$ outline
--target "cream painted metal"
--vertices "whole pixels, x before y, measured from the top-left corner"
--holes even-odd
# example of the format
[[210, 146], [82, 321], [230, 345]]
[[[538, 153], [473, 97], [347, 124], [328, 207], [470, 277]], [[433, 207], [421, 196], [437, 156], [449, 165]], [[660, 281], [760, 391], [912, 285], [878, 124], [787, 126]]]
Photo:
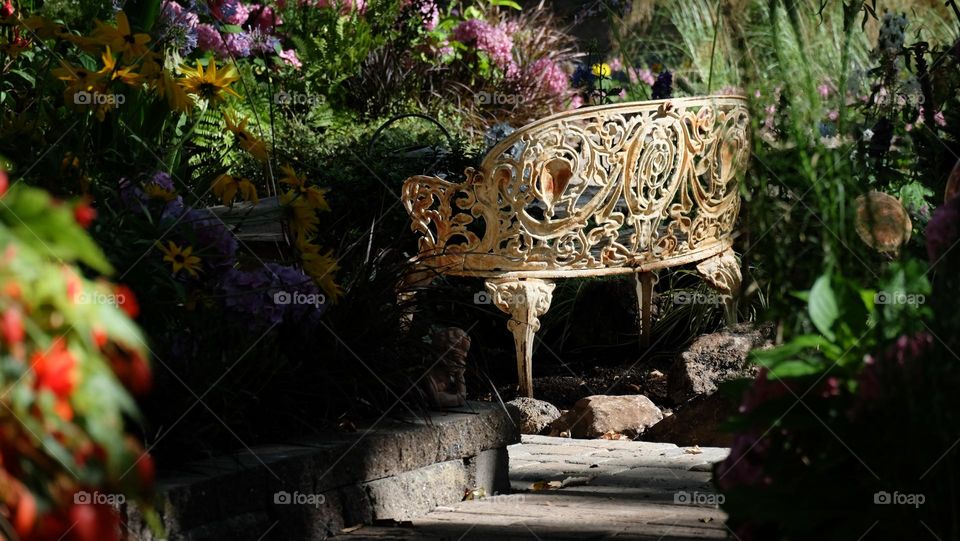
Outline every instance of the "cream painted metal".
[[589, 107], [553, 115], [518, 129], [488, 152], [479, 169], [468, 168], [465, 182], [453, 183], [431, 176], [414, 176], [404, 182], [402, 200], [412, 219], [412, 230], [419, 235], [419, 251], [405, 285], [409, 287], [428, 283], [435, 273], [484, 278], [494, 304], [512, 318], [507, 324], [514, 337], [521, 394], [532, 397], [532, 353], [534, 336], [551, 302], [555, 279], [621, 274], [636, 275], [641, 341], [649, 343], [651, 300], [657, 270], [695, 262], [698, 273], [725, 297], [727, 319], [736, 320], [735, 298], [742, 277], [731, 244], [731, 235], [739, 209], [738, 177], [745, 169], [750, 153], [747, 101], [737, 95], [627, 103]]

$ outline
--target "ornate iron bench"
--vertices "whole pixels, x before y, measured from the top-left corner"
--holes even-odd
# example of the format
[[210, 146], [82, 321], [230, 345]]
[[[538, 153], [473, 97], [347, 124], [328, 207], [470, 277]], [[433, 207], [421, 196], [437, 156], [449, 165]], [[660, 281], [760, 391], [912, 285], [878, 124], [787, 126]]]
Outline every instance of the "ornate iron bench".
[[402, 200], [412, 220], [412, 230], [419, 235], [419, 250], [406, 285], [426, 283], [435, 273], [484, 278], [494, 304], [512, 317], [507, 325], [514, 336], [521, 394], [532, 397], [532, 356], [534, 336], [551, 302], [555, 279], [624, 274], [636, 275], [641, 343], [649, 343], [654, 273], [660, 269], [693, 263], [707, 283], [724, 295], [728, 323], [736, 320], [735, 298], [742, 279], [730, 240], [740, 203], [737, 177], [745, 169], [750, 151], [747, 100], [737, 96], [717, 96], [594, 106], [557, 114], [518, 129], [491, 149], [478, 169], [467, 169], [464, 183], [452, 183], [435, 177], [415, 176], [404, 181]]

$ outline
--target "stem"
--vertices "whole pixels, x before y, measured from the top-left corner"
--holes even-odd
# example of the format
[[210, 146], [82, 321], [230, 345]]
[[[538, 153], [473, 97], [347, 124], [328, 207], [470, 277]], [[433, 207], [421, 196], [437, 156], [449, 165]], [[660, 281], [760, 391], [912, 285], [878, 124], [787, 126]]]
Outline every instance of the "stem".
[[717, 0], [716, 12], [714, 22], [714, 29], [710, 55], [710, 60], [707, 91], [707, 94], [710, 95], [712, 91], [712, 84], [714, 71], [715, 53], [718, 36], [719, 35], [720, 21], [721, 14], [720, 13], [722, 0]]

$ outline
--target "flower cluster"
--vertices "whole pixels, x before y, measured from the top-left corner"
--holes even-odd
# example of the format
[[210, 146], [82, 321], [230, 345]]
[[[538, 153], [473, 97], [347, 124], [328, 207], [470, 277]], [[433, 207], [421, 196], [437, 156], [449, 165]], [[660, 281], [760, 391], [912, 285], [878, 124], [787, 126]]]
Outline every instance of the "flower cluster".
[[510, 78], [518, 74], [519, 68], [513, 57], [513, 41], [509, 32], [511, 28], [506, 25], [493, 25], [481, 19], [470, 19], [460, 23], [453, 31], [451, 38], [466, 45], [471, 46], [488, 56], [491, 62]]
[[[144, 340], [131, 320], [139, 314], [136, 300], [129, 288], [83, 277], [75, 264], [80, 261], [97, 271], [110, 271], [105, 259], [78, 225], [69, 206], [48, 197], [44, 192], [20, 185], [6, 193], [6, 175], [0, 171], [1, 200], [0, 223], [0, 368], [12, 383], [0, 399], [4, 413], [0, 450], [0, 521], [21, 540], [70, 538], [84, 541], [119, 540], [119, 514], [107, 503], [85, 501], [76, 495], [97, 490], [122, 497], [146, 495], [153, 482], [153, 461], [136, 440], [117, 431], [122, 430], [124, 415], [134, 414], [130, 394], [144, 394], [151, 386], [151, 374], [144, 355]], [[41, 232], [44, 249], [36, 250], [33, 237], [22, 243], [17, 220], [25, 220], [28, 231]]]
[[[281, 42], [278, 32], [282, 22], [274, 8], [264, 4], [246, 4], [238, 0], [211, 0], [205, 10], [196, 9], [192, 10], [179, 4], [176, 0], [163, 0], [160, 22], [155, 33], [158, 40], [178, 51], [181, 56], [186, 56], [195, 49], [205, 52], [211, 52], [221, 59], [242, 58], [257, 54], [272, 55], [280, 51], [277, 57], [284, 63], [299, 68], [300, 63], [294, 49], [281, 49]], [[205, 21], [201, 23], [202, 14]]]

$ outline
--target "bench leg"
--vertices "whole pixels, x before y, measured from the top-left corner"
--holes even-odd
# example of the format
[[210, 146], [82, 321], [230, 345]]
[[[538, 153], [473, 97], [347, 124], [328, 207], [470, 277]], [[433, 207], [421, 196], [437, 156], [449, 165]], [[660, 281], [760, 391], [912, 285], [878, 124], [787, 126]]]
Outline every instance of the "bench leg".
[[705, 280], [708, 284], [724, 296], [725, 314], [727, 325], [734, 325], [737, 321], [737, 302], [742, 278], [739, 264], [732, 249], [729, 248], [710, 258], [700, 262], [697, 266], [697, 271]]
[[493, 302], [500, 310], [512, 316], [507, 325], [514, 337], [517, 361], [520, 396], [533, 397], [532, 356], [535, 333], [540, 327], [539, 317], [546, 313], [551, 303], [555, 284], [541, 279], [520, 279], [498, 280], [486, 280], [486, 288], [491, 294]]
[[656, 274], [652, 272], [642, 272], [634, 275], [636, 283], [636, 291], [638, 306], [638, 320], [639, 342], [642, 349], [648, 348], [650, 342], [650, 338], [652, 334], [652, 307], [653, 287], [657, 280]]

